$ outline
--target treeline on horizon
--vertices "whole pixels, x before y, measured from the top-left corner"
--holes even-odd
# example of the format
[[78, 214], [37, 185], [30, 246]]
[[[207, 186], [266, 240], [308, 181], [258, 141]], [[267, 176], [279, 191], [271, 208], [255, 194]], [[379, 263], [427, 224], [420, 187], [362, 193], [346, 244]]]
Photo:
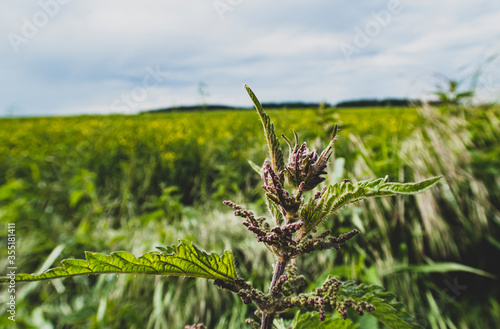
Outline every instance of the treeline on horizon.
[[[421, 106], [424, 102], [420, 100], [402, 99], [395, 99], [389, 98], [384, 100], [372, 99], [365, 99], [345, 101], [335, 104], [325, 103], [287, 102], [266, 103], [262, 103], [262, 106], [266, 109], [303, 109], [318, 108], [320, 105], [328, 108], [352, 108], [375, 107], [412, 107]], [[144, 111], [141, 113], [176, 112], [190, 111], [211, 110], [248, 110], [254, 108], [238, 107], [223, 105], [210, 104], [209, 105], [176, 106], [165, 108]], [[442, 105], [442, 101], [431, 101], [427, 104], [434, 106], [438, 106]]]

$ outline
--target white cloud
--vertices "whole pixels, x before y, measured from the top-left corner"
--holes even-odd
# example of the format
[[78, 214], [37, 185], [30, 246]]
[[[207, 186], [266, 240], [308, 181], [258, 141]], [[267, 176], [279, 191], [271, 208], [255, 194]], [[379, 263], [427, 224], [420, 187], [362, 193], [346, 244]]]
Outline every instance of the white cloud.
[[[368, 0], [353, 2], [309, 1], [242, 1], [220, 19], [211, 1], [165, 1], [153, 0], [144, 2], [113, 0], [104, 2], [92, 1], [80, 2], [72, 1], [60, 6], [56, 14], [15, 52], [7, 36], [11, 32], [22, 36], [24, 18], [30, 20], [42, 9], [36, 2], [15, 2], [0, 12], [0, 35], [5, 36], [0, 42], [2, 55], [0, 83], [4, 86], [0, 92], [0, 114], [7, 109], [17, 108], [25, 114], [49, 115], [58, 113], [113, 112], [110, 103], [141, 85], [147, 67], [159, 66], [169, 74], [160, 84], [148, 90], [146, 98], [140, 102], [140, 109], [198, 103], [197, 85], [202, 81], [207, 84], [210, 93], [209, 102], [239, 105], [251, 105], [242, 87], [245, 82], [253, 87], [263, 101], [279, 101], [294, 100], [335, 102], [351, 98], [374, 97], [406, 97], [416, 95], [434, 71], [438, 71], [453, 76], [465, 65], [474, 68], [486, 59], [485, 54], [499, 51], [500, 34], [494, 27], [500, 19], [500, 3], [485, 0], [460, 1], [401, 0], [402, 10], [364, 47], [347, 63], [339, 47], [340, 42], [352, 43], [357, 28], [363, 29], [373, 18], [372, 13], [386, 9], [390, 0]], [[500, 78], [496, 72], [484, 80], [495, 84]]]

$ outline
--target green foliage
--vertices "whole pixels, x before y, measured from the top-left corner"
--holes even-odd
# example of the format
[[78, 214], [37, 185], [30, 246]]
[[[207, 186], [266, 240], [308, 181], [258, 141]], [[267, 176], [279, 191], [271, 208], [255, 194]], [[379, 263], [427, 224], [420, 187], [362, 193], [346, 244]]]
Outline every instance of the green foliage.
[[[58, 260], [78, 255], [84, 250], [128, 250], [139, 255], [167, 241], [189, 236], [203, 250], [232, 249], [237, 260], [239, 274], [259, 287], [268, 280], [259, 273], [272, 262], [263, 245], [255, 246], [253, 237], [231, 223], [233, 218], [210, 201], [233, 197], [253, 208], [262, 210], [263, 201], [257, 199], [256, 176], [246, 162], [249, 157], [260, 164], [265, 156], [260, 139], [260, 124], [250, 111], [209, 111], [202, 116], [198, 113], [171, 113], [158, 115], [33, 118], [0, 120], [0, 223], [16, 222], [19, 242], [16, 261], [19, 269], [36, 273], [46, 257], [62, 243], [65, 247]], [[371, 109], [335, 110], [341, 130], [335, 145], [335, 162], [345, 160], [344, 170], [328, 177], [330, 186], [346, 178], [383, 177], [387, 174], [396, 181], [414, 181], [441, 174], [446, 176], [437, 187], [417, 197], [371, 198], [338, 210], [334, 221], [324, 221], [319, 228], [332, 228], [343, 234], [355, 225], [363, 234], [343, 249], [342, 253], [326, 252], [296, 262], [307, 278], [324, 278], [328, 274], [381, 284], [398, 295], [426, 328], [455, 328], [490, 328], [498, 324], [498, 284], [490, 279], [469, 274], [464, 267], [438, 267], [439, 263], [457, 262], [500, 276], [493, 260], [499, 257], [498, 238], [500, 143], [499, 108], [474, 108], [457, 116], [427, 109]], [[121, 328], [125, 327], [180, 328], [187, 323], [205, 322], [210, 329], [244, 327], [244, 318], [255, 310], [223, 291], [219, 291], [208, 281], [172, 277], [98, 276], [81, 276], [61, 282], [20, 284], [17, 308], [20, 326], [41, 328], [44, 323], [72, 328], [91, 327]], [[277, 131], [290, 132], [294, 127], [305, 140], [328, 139], [332, 129], [318, 130], [316, 110], [267, 111]], [[449, 304], [441, 294], [445, 278], [452, 283], [457, 276], [459, 284], [467, 284], [468, 289]], [[422, 269], [431, 259], [436, 262], [436, 272]], [[427, 291], [438, 301], [436, 311], [429, 305]], [[178, 188], [173, 194], [163, 192], [165, 186]], [[374, 317], [365, 316], [354, 320], [359, 324]], [[73, 192], [76, 203], [71, 207], [69, 199]], [[325, 109], [325, 118], [331, 117], [333, 110]], [[2, 317], [0, 327], [8, 325]], [[164, 200], [174, 205], [164, 206]]]
[[414, 194], [419, 193], [429, 188], [439, 181], [443, 177], [436, 177], [424, 180], [414, 183], [400, 183], [386, 182], [387, 178], [381, 179], [374, 179], [365, 181], [361, 181], [354, 184], [349, 181], [346, 181], [329, 186], [319, 199], [311, 198], [301, 212], [301, 217], [305, 224], [302, 229], [303, 235], [307, 234], [311, 231], [330, 215], [336, 212], [346, 205], [367, 198], [372, 197], [391, 196], [399, 194]]
[[366, 285], [362, 284], [358, 285], [353, 281], [349, 281], [343, 283], [339, 288], [338, 296], [344, 300], [351, 298], [358, 302], [364, 301], [375, 306], [375, 311], [369, 313], [389, 328], [393, 329], [406, 328], [422, 328], [418, 325], [410, 323], [413, 318], [407, 311], [405, 305], [396, 300], [396, 296], [392, 293], [385, 291], [383, 287], [376, 285]]
[[[18, 274], [14, 277], [16, 281], [36, 281], [90, 274], [146, 274], [193, 277], [205, 278], [214, 280], [219, 279], [231, 281], [236, 278], [233, 256], [231, 251], [225, 251], [221, 257], [215, 254], [208, 254], [195, 247], [192, 242], [182, 241], [177, 246], [173, 245], [166, 248], [158, 247], [162, 252], [150, 252], [138, 258], [124, 251], [114, 252], [109, 256], [92, 252], [85, 252], [86, 260], [68, 259], [61, 261], [62, 267], [52, 269], [40, 274]], [[9, 282], [10, 277], [1, 277], [0, 282]]]
[[339, 317], [331, 316], [332, 317], [327, 317], [324, 321], [320, 321], [319, 316], [317, 312], [310, 312], [306, 313], [296, 312], [295, 316], [291, 325], [291, 329], [308, 329], [312, 328], [325, 329], [354, 329], [358, 328], [358, 325], [354, 323], [349, 319], [345, 320]]
[[440, 74], [441, 82], [436, 86], [438, 90], [434, 94], [439, 97], [439, 99], [444, 106], [457, 105], [462, 103], [468, 100], [470, 101], [474, 97], [475, 93], [474, 87], [472, 86], [465, 90], [461, 87], [463, 81], [459, 81], [454, 79], [449, 78]]
[[[307, 149], [306, 142], [299, 147], [297, 133], [293, 150], [289, 140], [285, 138], [290, 148], [289, 162], [285, 165], [282, 152], [274, 130], [274, 126], [250, 88], [245, 86], [254, 103], [263, 125], [271, 159], [271, 165], [266, 158], [262, 172], [267, 197], [270, 201], [270, 211], [276, 225], [272, 230], [263, 217], [255, 218], [253, 213], [230, 201], [223, 202], [235, 210], [235, 215], [245, 218], [244, 225], [270, 250], [277, 256], [269, 294], [264, 293], [236, 276], [232, 251], [226, 251], [221, 257], [203, 252], [187, 241], [181, 241], [179, 246], [157, 247], [162, 252], [149, 252], [138, 258], [127, 252], [113, 252], [108, 256], [100, 253], [86, 252], [86, 260], [68, 259], [62, 261], [62, 267], [52, 269], [40, 274], [15, 274], [15, 281], [35, 281], [91, 274], [147, 274], [192, 277], [212, 279], [217, 287], [231, 291], [239, 296], [245, 304], [255, 303], [262, 315], [261, 329], [270, 329], [276, 315], [294, 307], [318, 311], [321, 323], [326, 319], [326, 312], [338, 311], [344, 320], [348, 318], [347, 307], [361, 315], [365, 312], [376, 312], [377, 319], [392, 327], [396, 325], [405, 325], [400, 305], [385, 303], [373, 289], [365, 292], [359, 286], [356, 290], [341, 288], [346, 294], [339, 293], [340, 280], [329, 279], [311, 295], [298, 292], [304, 278], [298, 274], [295, 264], [286, 265], [293, 259], [315, 250], [339, 249], [360, 231], [354, 230], [337, 238], [330, 237], [327, 242], [321, 241], [333, 232], [327, 230], [315, 238], [308, 237], [305, 242], [298, 244], [303, 236], [313, 230], [330, 214], [347, 204], [367, 197], [417, 193], [433, 185], [439, 178], [410, 184], [386, 183], [387, 178], [360, 182], [354, 185], [345, 181], [340, 185], [330, 186], [322, 195], [317, 193], [304, 212], [299, 210], [303, 205], [302, 194], [315, 188], [325, 180], [323, 176], [333, 149], [337, 128], [335, 124], [330, 143], [320, 155]], [[77, 188], [71, 194], [69, 199], [71, 207], [75, 207], [86, 195], [96, 204], [96, 211], [102, 212], [95, 186], [96, 176], [86, 170], [73, 183]], [[320, 327], [326, 328], [345, 327], [346, 323], [331, 319]], [[294, 196], [284, 188], [285, 167], [289, 185], [294, 189]], [[295, 327], [304, 326], [310, 319], [302, 320], [296, 319]], [[249, 323], [257, 329], [260, 325], [250, 318]], [[13, 277], [1, 277], [0, 281], [9, 282]], [[283, 224], [279, 214], [286, 220]], [[380, 308], [377, 312], [374, 303]], [[318, 205], [314, 204], [319, 197]]]

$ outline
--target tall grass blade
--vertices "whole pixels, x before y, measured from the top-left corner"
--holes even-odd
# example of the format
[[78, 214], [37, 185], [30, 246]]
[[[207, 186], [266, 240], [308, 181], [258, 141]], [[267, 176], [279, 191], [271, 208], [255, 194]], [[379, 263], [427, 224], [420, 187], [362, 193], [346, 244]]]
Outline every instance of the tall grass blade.
[[422, 273], [436, 273], [459, 272], [466, 272], [475, 274], [493, 279], [498, 279], [495, 275], [485, 271], [458, 263], [448, 262], [439, 262], [441, 263], [436, 263], [420, 265], [406, 265], [396, 266], [384, 272], [384, 274], [388, 274], [400, 272], [405, 271], [417, 272]]

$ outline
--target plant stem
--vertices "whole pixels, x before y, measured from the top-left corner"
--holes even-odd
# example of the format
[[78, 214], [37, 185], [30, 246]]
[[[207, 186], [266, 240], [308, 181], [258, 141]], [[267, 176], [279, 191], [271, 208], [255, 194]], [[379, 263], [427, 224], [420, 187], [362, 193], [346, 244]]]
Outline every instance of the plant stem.
[[[270, 288], [270, 292], [276, 284], [278, 280], [283, 274], [286, 266], [287, 260], [280, 258], [279, 257], [274, 268], [274, 272]], [[275, 315], [274, 313], [270, 313], [268, 314], [263, 311], [262, 312], [262, 320], [261, 329], [272, 329], [272, 326]]]

